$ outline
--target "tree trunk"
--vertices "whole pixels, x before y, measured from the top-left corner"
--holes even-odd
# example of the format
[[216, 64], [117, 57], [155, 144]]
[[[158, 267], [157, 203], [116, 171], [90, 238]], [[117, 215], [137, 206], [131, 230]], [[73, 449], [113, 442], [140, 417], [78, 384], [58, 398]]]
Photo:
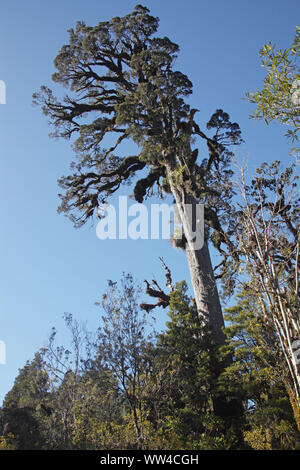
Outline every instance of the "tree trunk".
[[[224, 321], [216, 283], [210, 257], [207, 241], [205, 239], [202, 248], [197, 248], [199, 245], [199, 238], [197, 238], [197, 243], [193, 243], [193, 236], [200, 237], [205, 235], [200, 233], [204, 224], [204, 220], [199, 220], [197, 210], [197, 202], [194, 197], [186, 194], [184, 190], [178, 190], [169, 178], [171, 188], [176, 204], [181, 223], [182, 223], [185, 236], [187, 240], [186, 248], [186, 252], [190, 273], [192, 286], [194, 291], [195, 300], [199, 316], [203, 320], [205, 325], [208, 325], [212, 334], [212, 339], [217, 345], [221, 345], [225, 343], [225, 336], [223, 331]], [[191, 216], [193, 211], [193, 218]]]
[[[207, 242], [204, 235], [204, 219], [204, 214], [197, 214], [197, 201], [193, 196], [189, 195], [182, 189], [178, 189], [172, 180], [172, 174], [170, 171], [169, 178], [169, 182], [186, 238], [187, 239], [186, 250], [192, 285], [194, 292], [198, 314], [205, 326], [208, 326], [212, 336], [212, 340], [216, 347], [225, 345], [225, 335], [223, 330], [224, 322], [220, 301], [211, 261]], [[228, 426], [234, 425], [235, 419], [241, 417], [243, 413], [243, 408], [242, 401], [236, 397], [230, 397], [223, 393], [217, 393], [212, 396], [214, 413], [224, 419]], [[216, 380], [225, 368], [232, 362], [232, 358], [228, 354], [224, 360], [213, 360], [213, 351], [211, 351], [212, 355], [212, 361]], [[199, 243], [193, 243], [193, 234], [201, 238], [201, 234], [197, 233], [197, 229], [202, 232], [203, 238], [203, 246], [199, 248]], [[190, 216], [193, 211], [193, 217]], [[242, 436], [240, 438], [242, 442]]]
[[205, 239], [202, 249], [193, 251], [187, 249], [186, 252], [191, 278], [191, 280], [195, 296], [195, 300], [199, 316], [204, 319], [205, 323], [209, 326], [213, 339], [216, 344], [221, 345], [225, 343], [225, 336], [223, 331], [224, 323], [219, 297], [210, 258], [207, 242]]

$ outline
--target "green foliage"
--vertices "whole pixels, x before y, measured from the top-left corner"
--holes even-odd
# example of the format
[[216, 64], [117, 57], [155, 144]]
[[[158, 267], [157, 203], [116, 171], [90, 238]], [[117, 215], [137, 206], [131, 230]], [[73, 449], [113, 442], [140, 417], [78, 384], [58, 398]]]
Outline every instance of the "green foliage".
[[269, 383], [282, 383], [283, 359], [279, 349], [278, 340], [273, 329], [270, 328], [264, 323], [261, 309], [256, 296], [247, 294], [246, 285], [244, 290], [238, 296], [238, 303], [234, 306], [225, 310], [225, 321], [229, 323], [226, 329], [227, 334], [230, 339], [230, 346], [234, 355], [234, 362], [224, 372], [221, 379], [226, 381], [224, 383], [224, 388], [232, 387], [234, 389], [239, 390], [242, 395], [244, 400], [260, 400], [261, 395], [266, 392]]
[[[228, 431], [228, 423], [214, 413], [215, 403], [220, 399], [222, 393], [218, 385], [218, 371], [223, 360], [213, 343], [203, 321], [199, 318], [195, 304], [188, 296], [186, 282], [177, 284], [171, 294], [169, 310], [170, 321], [166, 325], [166, 331], [158, 336], [157, 349], [156, 353], [160, 363], [165, 384], [165, 396], [162, 396], [164, 412], [176, 423], [176, 432], [185, 448], [191, 449], [198, 448], [216, 449], [234, 447], [238, 440], [237, 434], [234, 440]], [[232, 394], [226, 394], [230, 402]]]
[[299, 450], [300, 443], [299, 439], [299, 435], [290, 419], [280, 419], [281, 412], [280, 403], [278, 403], [276, 407], [267, 406], [263, 412], [257, 412], [253, 418], [249, 420], [250, 424], [249, 429], [244, 432], [244, 441], [254, 450], [290, 450], [292, 449]]
[[255, 450], [270, 449], [296, 449], [299, 444], [299, 438], [288, 393], [288, 371], [280, 345], [275, 330], [264, 321], [264, 313], [257, 297], [249, 292], [245, 283], [244, 289], [238, 294], [238, 301], [236, 305], [227, 309], [225, 318], [228, 323], [226, 330], [229, 340], [229, 345], [234, 355], [234, 362], [224, 372], [219, 380], [220, 386], [228, 391], [232, 390], [239, 391], [241, 397], [246, 405], [243, 428], [244, 442]]
[[2, 405], [6, 408], [19, 408], [30, 407], [35, 408], [47, 395], [49, 391], [50, 383], [48, 374], [44, 366], [44, 362], [41, 354], [37, 353], [31, 362], [27, 361], [26, 365], [21, 369], [19, 374], [16, 378], [13, 387], [7, 394]]
[[13, 435], [12, 445], [17, 448], [32, 449], [42, 448], [46, 443], [42, 434], [42, 423], [40, 418], [44, 415], [40, 405], [46, 406], [50, 388], [50, 380], [44, 364], [43, 358], [41, 353], [37, 353], [31, 362], [27, 361], [26, 365], [20, 370], [19, 374], [16, 378], [12, 388], [7, 394], [3, 403], [3, 408], [0, 412], [0, 426], [5, 432], [5, 442], [10, 442], [12, 439], [6, 440], [9, 434]]
[[252, 113], [251, 117], [255, 119], [263, 118], [267, 124], [274, 120], [291, 127], [285, 135], [293, 140], [298, 140], [297, 132], [299, 128], [300, 86], [299, 58], [300, 50], [300, 28], [296, 26], [296, 34], [293, 42], [290, 48], [283, 50], [278, 50], [275, 46], [270, 43], [266, 44], [259, 52], [263, 66], [267, 71], [262, 90], [255, 90], [255, 92], [246, 94], [249, 101], [257, 105], [257, 109]]
[[[54, 344], [55, 334], [51, 335], [48, 348], [42, 350], [21, 371], [5, 400], [6, 408], [0, 409], [0, 449], [69, 449], [102, 450], [143, 449], [159, 450], [292, 449], [299, 448], [299, 438], [285, 382], [287, 375], [285, 363], [274, 331], [265, 324], [257, 297], [248, 293], [247, 288], [239, 293], [237, 304], [227, 310], [227, 343], [221, 350], [214, 347], [199, 317], [193, 300], [189, 297], [186, 282], [175, 284], [170, 295], [169, 316], [165, 331], [155, 335], [148, 317], [139, 308], [140, 290], [131, 275], [124, 275], [120, 284], [110, 281], [102, 303], [102, 325], [93, 341], [70, 315], [65, 318], [71, 334], [71, 343], [77, 347], [68, 349]], [[214, 410], [215, 401], [221, 396], [230, 401], [233, 397], [243, 401], [244, 411], [240, 418], [232, 420], [220, 418]], [[234, 358], [221, 375], [217, 372], [220, 362], [224, 362], [229, 355]]]
[[41, 428], [37, 413], [31, 407], [26, 407], [22, 408], [4, 408], [0, 410], [0, 426], [2, 437], [2, 446], [12, 446], [16, 449], [32, 450], [43, 449], [45, 445], [45, 441], [41, 433]]
[[0, 437], [0, 450], [16, 450], [17, 446], [14, 436], [11, 433], [6, 436], [7, 437], [1, 436]]

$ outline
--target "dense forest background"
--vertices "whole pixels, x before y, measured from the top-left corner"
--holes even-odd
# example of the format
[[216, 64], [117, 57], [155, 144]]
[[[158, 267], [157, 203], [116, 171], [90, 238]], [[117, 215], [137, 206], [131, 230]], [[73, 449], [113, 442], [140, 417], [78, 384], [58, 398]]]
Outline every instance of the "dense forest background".
[[[299, 436], [286, 386], [287, 372], [276, 335], [263, 321], [263, 314], [255, 296], [243, 291], [239, 292], [237, 304], [226, 311], [228, 344], [221, 350], [214, 350], [207, 335], [203, 338], [203, 331], [193, 302], [186, 294], [187, 285], [184, 281], [174, 286], [169, 307], [169, 319], [165, 333], [154, 333], [151, 316], [142, 312], [139, 306], [141, 292], [131, 275], [124, 275], [119, 287], [111, 282], [100, 306], [104, 325], [95, 333], [90, 333], [70, 315], [64, 317], [70, 333], [70, 349], [56, 343], [56, 329], [50, 335], [48, 348], [41, 349], [20, 371], [13, 387], [7, 394], [1, 411], [2, 449], [182, 449], [186, 450], [227, 449], [252, 449], [256, 450], [299, 449]], [[243, 411], [239, 417], [219, 418], [213, 411], [213, 400], [225, 391], [228, 397], [237, 397], [243, 402]], [[215, 372], [220, 356], [234, 354], [235, 360], [218, 378]]]

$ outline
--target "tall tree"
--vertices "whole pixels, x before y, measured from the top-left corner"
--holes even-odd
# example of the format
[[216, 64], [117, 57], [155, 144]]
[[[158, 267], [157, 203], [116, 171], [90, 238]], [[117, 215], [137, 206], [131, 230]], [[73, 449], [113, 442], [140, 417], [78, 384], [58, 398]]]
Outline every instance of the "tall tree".
[[[236, 411], [227, 406], [228, 414], [227, 419], [220, 419], [220, 414], [216, 413], [220, 400], [224, 398], [223, 390], [220, 395], [218, 380], [220, 376], [218, 372], [219, 350], [212, 347], [210, 334], [203, 331], [203, 327], [199, 318], [194, 300], [187, 295], [187, 285], [184, 281], [174, 285], [171, 294], [168, 314], [170, 319], [166, 324], [166, 330], [158, 336], [156, 352], [156, 360], [160, 362], [159, 373], [161, 388], [158, 392], [158, 420], [161, 427], [173, 425], [177, 431], [184, 448], [213, 449], [220, 449], [233, 448], [237, 445], [238, 437], [236, 432], [233, 440], [230, 429], [233, 423], [232, 416], [236, 416]], [[237, 396], [240, 394], [229, 394], [225, 391], [228, 401]], [[230, 419], [228, 423], [229, 414], [231, 414]]]
[[43, 432], [44, 409], [47, 405], [50, 388], [50, 380], [41, 353], [36, 353], [34, 358], [30, 363], [28, 360], [24, 367], [20, 370], [12, 388], [6, 395], [3, 403], [3, 407], [0, 411], [0, 434], [9, 439], [11, 434], [14, 437], [13, 442], [18, 449], [37, 449], [42, 448], [47, 444]]
[[248, 277], [248, 288], [259, 300], [264, 313], [264, 322], [275, 330], [289, 371], [289, 383], [288, 387], [295, 414], [295, 418], [300, 430], [300, 375], [299, 356], [300, 334], [299, 307], [299, 259], [300, 249], [299, 226], [299, 195], [296, 189], [299, 176], [295, 174], [295, 165], [285, 168], [281, 167], [280, 162], [277, 161], [270, 165], [263, 163], [257, 171], [251, 182], [247, 184], [243, 168], [240, 188], [244, 201], [241, 207], [238, 230], [236, 231], [237, 243], [244, 257], [246, 270]]
[[40, 353], [36, 353], [34, 358], [31, 362], [27, 361], [25, 365], [20, 371], [14, 382], [12, 389], [7, 393], [4, 399], [3, 406], [6, 408], [15, 408], [32, 407], [33, 409], [42, 401], [47, 397], [50, 387], [50, 382], [48, 374], [44, 365], [43, 357]]
[[[216, 130], [211, 139], [201, 130], [195, 120], [196, 109], [191, 109], [184, 99], [192, 93], [192, 84], [186, 75], [172, 68], [180, 48], [168, 39], [154, 36], [158, 28], [158, 19], [150, 15], [148, 8], [137, 5], [133, 12], [121, 18], [117, 17], [93, 27], [88, 26], [83, 22], [78, 22], [75, 29], [71, 29], [69, 43], [63, 46], [54, 63], [57, 70], [51, 78], [69, 89], [71, 93], [59, 101], [48, 87], [42, 87], [41, 92], [34, 95], [34, 101], [40, 104], [54, 126], [54, 136], [68, 139], [78, 134], [73, 146], [78, 158], [72, 165], [73, 173], [60, 179], [59, 183], [63, 190], [59, 211], [68, 215], [77, 227], [85, 223], [108, 197], [143, 170], [148, 172], [135, 182], [133, 191], [136, 201], [141, 202], [156, 188], [160, 195], [162, 189], [173, 196], [180, 216], [186, 238], [187, 257], [199, 316], [209, 325], [216, 343], [223, 344], [225, 339], [222, 329], [224, 322], [206, 237], [203, 248], [197, 250], [192, 241], [193, 223], [188, 206], [195, 207], [199, 201], [205, 203], [205, 217], [208, 232], [212, 232], [215, 244], [226, 258], [232, 247], [230, 240], [230, 201], [232, 196], [229, 146], [239, 144], [241, 140], [239, 125], [231, 122], [227, 113], [217, 109], [207, 124], [207, 128]], [[129, 138], [138, 146], [137, 155], [122, 156], [122, 144]], [[208, 155], [198, 161], [198, 149], [193, 147], [197, 139], [207, 143]], [[229, 232], [225, 233], [221, 225], [224, 220], [229, 221]]]
[[147, 415], [144, 405], [145, 397], [151, 380], [152, 362], [147, 352], [152, 349], [152, 334], [146, 332], [146, 314], [141, 309], [138, 301], [141, 291], [135, 284], [131, 275], [127, 274], [121, 279], [121, 289], [117, 288], [117, 282], [109, 281], [109, 288], [103, 298], [102, 305], [104, 313], [102, 317], [104, 325], [99, 331], [98, 345], [99, 353], [104, 365], [111, 371], [118, 385], [119, 391], [132, 415], [135, 431], [137, 448], [144, 448], [145, 435], [144, 428]]
[[257, 450], [268, 449], [293, 449], [298, 448], [300, 435], [296, 426], [286, 384], [289, 379], [289, 374], [280, 342], [275, 329], [270, 323], [265, 321], [265, 314], [259, 296], [249, 288], [249, 284], [245, 281], [238, 292], [236, 304], [225, 310], [225, 317], [227, 325], [226, 332], [229, 340], [228, 345], [234, 352], [234, 361], [224, 371], [219, 380], [219, 387], [240, 395], [243, 400], [245, 409], [241, 426], [245, 445]]

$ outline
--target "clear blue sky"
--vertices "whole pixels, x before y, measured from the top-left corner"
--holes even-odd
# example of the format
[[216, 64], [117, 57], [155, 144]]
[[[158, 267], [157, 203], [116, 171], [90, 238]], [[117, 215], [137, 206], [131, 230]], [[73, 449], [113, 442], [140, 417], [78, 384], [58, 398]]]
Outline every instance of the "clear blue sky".
[[[58, 202], [57, 178], [66, 173], [73, 156], [68, 142], [48, 139], [49, 127], [39, 108], [32, 107], [32, 94], [43, 84], [51, 87], [51, 75], [54, 71], [53, 60], [68, 37], [67, 30], [75, 25], [77, 20], [83, 20], [90, 25], [129, 13], [137, 2], [129, 0], [54, 0], [45, 3], [40, 0], [2, 1], [0, 13], [0, 79], [5, 81], [7, 89], [7, 105], [0, 105], [0, 198], [1, 214], [0, 239], [0, 340], [5, 341], [7, 349], [7, 365], [0, 365], [0, 402], [11, 387], [18, 371], [45, 342], [52, 326], [63, 330], [62, 313], [71, 311], [78, 320], [86, 320], [91, 328], [98, 324], [99, 313], [94, 304], [105, 290], [107, 279], [118, 280], [123, 271], [132, 272], [137, 280], [162, 278], [162, 269], [158, 257], [162, 256], [170, 267], [176, 280], [189, 279], [184, 255], [174, 250], [167, 241], [100, 241], [96, 236], [94, 227], [87, 226], [77, 231], [67, 219], [56, 213]], [[153, 15], [160, 17], [160, 35], [167, 36], [180, 45], [181, 51], [176, 66], [188, 75], [195, 87], [191, 105], [200, 109], [199, 122], [202, 127], [217, 108], [223, 108], [241, 127], [246, 144], [239, 150], [241, 158], [248, 157], [250, 169], [262, 162], [277, 159], [287, 161], [289, 146], [284, 137], [284, 130], [278, 125], [268, 126], [248, 120], [251, 105], [242, 99], [245, 93], [261, 86], [264, 73], [260, 66], [258, 51], [267, 42], [272, 41], [282, 48], [290, 46], [299, 16], [299, 3], [295, 0], [266, 0], [262, 1], [218, 0], [144, 0], [143, 4], [149, 7]], [[157, 312], [163, 325], [163, 312]]]

